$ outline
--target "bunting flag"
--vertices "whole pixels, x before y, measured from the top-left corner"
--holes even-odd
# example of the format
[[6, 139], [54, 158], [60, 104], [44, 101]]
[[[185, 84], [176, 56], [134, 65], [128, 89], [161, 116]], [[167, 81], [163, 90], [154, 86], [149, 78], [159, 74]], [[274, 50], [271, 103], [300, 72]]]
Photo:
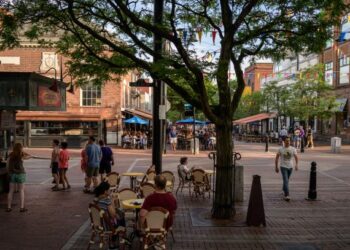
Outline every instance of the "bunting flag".
[[215, 30], [212, 31], [212, 37], [213, 43], [215, 46], [216, 33], [218, 32]]
[[300, 72], [299, 79], [302, 79], [302, 72]]
[[347, 18], [348, 22], [350, 22], [350, 16], [349, 14]]
[[201, 43], [203, 31], [202, 27], [197, 27], [196, 32], [197, 30], [198, 39], [200, 43]]
[[49, 88], [51, 91], [58, 92], [58, 85], [56, 79], [54, 79], [53, 83]]

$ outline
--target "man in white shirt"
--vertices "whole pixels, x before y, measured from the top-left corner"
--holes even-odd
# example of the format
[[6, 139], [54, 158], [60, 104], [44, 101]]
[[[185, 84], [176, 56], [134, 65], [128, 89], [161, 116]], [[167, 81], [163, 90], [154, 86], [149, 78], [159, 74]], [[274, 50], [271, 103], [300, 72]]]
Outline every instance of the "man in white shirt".
[[289, 179], [292, 173], [293, 167], [293, 157], [295, 160], [295, 169], [297, 172], [298, 168], [298, 158], [296, 149], [294, 147], [290, 146], [290, 139], [288, 136], [285, 140], [285, 145], [279, 149], [275, 159], [275, 169], [276, 173], [279, 173], [279, 169], [278, 165], [279, 161], [279, 158], [281, 158], [280, 164], [280, 168], [283, 180], [283, 186], [284, 198], [287, 202], [288, 201], [290, 200], [289, 191]]

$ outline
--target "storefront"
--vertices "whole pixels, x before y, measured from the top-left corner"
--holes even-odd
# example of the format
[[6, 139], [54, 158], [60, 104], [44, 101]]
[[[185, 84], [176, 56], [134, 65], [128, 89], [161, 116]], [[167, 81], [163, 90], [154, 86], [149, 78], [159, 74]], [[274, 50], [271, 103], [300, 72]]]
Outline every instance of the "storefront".
[[[58, 111], [66, 111], [66, 84], [53, 79], [35, 73], [17, 72], [0, 72], [0, 152], [0, 156], [4, 156], [8, 150], [17, 139], [25, 145], [27, 141], [21, 140], [21, 138], [16, 138], [16, 130], [21, 131], [24, 137], [26, 129], [31, 129], [23, 123], [22, 126], [16, 126], [16, 115], [18, 110], [37, 111], [45, 112]], [[35, 120], [35, 115], [31, 117]]]

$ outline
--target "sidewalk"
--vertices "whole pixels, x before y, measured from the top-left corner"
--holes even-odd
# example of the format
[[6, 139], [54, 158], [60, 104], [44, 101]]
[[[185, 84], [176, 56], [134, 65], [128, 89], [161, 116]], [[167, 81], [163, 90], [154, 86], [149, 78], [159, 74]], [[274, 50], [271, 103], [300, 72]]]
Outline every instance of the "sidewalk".
[[[270, 153], [264, 153], [262, 145], [246, 144], [236, 145], [242, 155], [242, 163], [245, 167], [244, 173], [245, 187], [245, 202], [236, 204], [237, 214], [234, 221], [220, 222], [213, 222], [210, 218], [210, 211], [212, 200], [190, 199], [187, 190], [177, 196], [178, 202], [178, 208], [173, 229], [176, 241], [168, 240], [168, 249], [180, 250], [201, 249], [328, 249], [350, 249], [350, 176], [349, 155], [343, 154], [328, 154], [326, 149], [308, 151], [301, 155], [300, 170], [293, 173], [290, 186], [292, 199], [289, 203], [281, 198], [281, 177], [273, 172], [275, 151], [277, 147], [273, 146]], [[259, 174], [261, 178], [266, 217], [267, 227], [248, 227], [244, 224], [246, 216], [252, 179], [253, 174]], [[311, 202], [305, 200], [308, 189], [309, 167], [312, 160], [318, 161], [318, 200]], [[91, 229], [86, 224], [80, 228], [80, 232], [73, 236], [64, 249], [86, 249]], [[168, 164], [164, 168], [174, 171], [174, 164]], [[208, 161], [202, 168], [210, 168], [212, 164]]]

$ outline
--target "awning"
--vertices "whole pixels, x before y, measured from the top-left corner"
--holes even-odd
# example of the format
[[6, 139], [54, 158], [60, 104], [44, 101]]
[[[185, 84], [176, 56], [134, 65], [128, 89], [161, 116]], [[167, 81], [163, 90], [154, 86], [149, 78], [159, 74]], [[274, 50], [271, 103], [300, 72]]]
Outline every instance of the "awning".
[[154, 119], [153, 118], [152, 114], [145, 111], [140, 110], [136, 109], [126, 109], [122, 112], [130, 113], [129, 114], [138, 116], [144, 119], [150, 120]]
[[259, 114], [243, 118], [242, 118], [238, 120], [233, 121], [233, 124], [236, 125], [240, 125], [249, 123], [263, 120], [273, 118], [277, 116], [277, 113], [263, 113]]
[[336, 105], [335, 108], [335, 112], [343, 112], [346, 106], [347, 102], [347, 98], [337, 98], [335, 101]]

